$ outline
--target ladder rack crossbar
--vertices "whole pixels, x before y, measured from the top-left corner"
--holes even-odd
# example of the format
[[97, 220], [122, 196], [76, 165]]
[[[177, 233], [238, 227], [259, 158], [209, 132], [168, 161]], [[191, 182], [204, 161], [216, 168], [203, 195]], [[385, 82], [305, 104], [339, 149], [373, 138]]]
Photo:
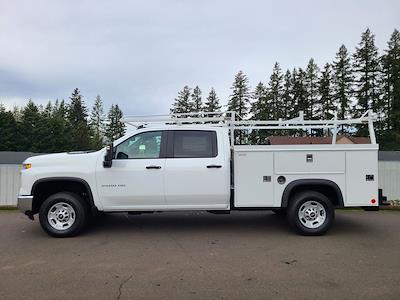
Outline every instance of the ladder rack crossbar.
[[369, 133], [372, 144], [376, 144], [376, 140], [373, 126], [373, 122], [376, 121], [376, 116], [371, 110], [367, 110], [360, 118], [339, 120], [336, 115], [333, 119], [327, 120], [304, 120], [304, 114], [301, 110], [298, 117], [287, 120], [243, 120], [235, 111], [217, 112], [203, 112], [181, 113], [166, 115], [138, 116], [121, 118], [121, 122], [137, 127], [141, 126], [158, 125], [172, 125], [183, 126], [188, 125], [197, 126], [202, 125], [224, 127], [228, 127], [232, 133], [231, 138], [233, 142], [234, 130], [297, 130], [320, 129], [331, 129], [333, 134], [332, 144], [336, 143], [337, 130], [339, 126], [361, 124], [368, 124]]

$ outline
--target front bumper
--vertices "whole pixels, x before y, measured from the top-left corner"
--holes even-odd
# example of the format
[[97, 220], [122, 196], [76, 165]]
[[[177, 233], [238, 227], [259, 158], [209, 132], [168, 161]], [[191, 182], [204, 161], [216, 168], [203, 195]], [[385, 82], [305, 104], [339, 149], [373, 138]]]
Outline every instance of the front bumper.
[[19, 195], [17, 199], [17, 206], [20, 211], [27, 215], [31, 213], [32, 211], [33, 196], [29, 195]]

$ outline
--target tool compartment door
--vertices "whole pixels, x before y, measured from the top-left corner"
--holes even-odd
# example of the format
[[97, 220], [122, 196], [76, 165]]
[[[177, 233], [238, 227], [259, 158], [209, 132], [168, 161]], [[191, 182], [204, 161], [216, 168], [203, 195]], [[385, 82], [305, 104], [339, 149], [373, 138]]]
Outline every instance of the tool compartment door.
[[[347, 192], [345, 206], [378, 206], [378, 150], [372, 150], [370, 151], [346, 151], [346, 180]], [[375, 199], [374, 203], [371, 202], [372, 199]]]
[[273, 171], [274, 156], [273, 152], [247, 151], [234, 151], [234, 203], [235, 207], [269, 207], [273, 206], [273, 184], [274, 180]]

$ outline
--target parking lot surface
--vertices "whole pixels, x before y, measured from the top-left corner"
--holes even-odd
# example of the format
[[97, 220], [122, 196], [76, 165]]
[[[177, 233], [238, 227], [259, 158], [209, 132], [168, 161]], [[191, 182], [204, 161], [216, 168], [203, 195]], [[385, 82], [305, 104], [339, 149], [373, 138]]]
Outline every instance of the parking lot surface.
[[114, 214], [103, 216], [82, 235], [74, 238], [62, 239], [51, 238], [42, 231], [37, 220], [32, 222], [20, 213], [3, 211], [0, 216], [0, 299], [235, 299], [269, 299], [273, 298], [294, 299], [316, 298], [323, 299], [352, 299], [356, 298], [373, 299], [400, 299], [400, 212], [390, 211], [373, 212], [353, 211], [338, 211], [334, 227], [327, 235], [319, 237], [303, 237], [291, 232], [284, 218], [269, 212], [236, 212], [229, 215], [214, 215], [201, 212], [145, 214], [141, 215]]

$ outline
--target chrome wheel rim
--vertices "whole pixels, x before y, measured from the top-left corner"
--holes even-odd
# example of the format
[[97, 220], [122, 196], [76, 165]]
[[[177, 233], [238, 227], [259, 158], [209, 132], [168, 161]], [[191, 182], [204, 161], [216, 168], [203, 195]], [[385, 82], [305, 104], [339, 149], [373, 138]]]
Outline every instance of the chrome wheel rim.
[[310, 229], [314, 229], [319, 227], [323, 225], [326, 219], [326, 211], [324, 206], [318, 202], [314, 201], [308, 201], [304, 203], [303, 203], [300, 208], [298, 212], [298, 217], [301, 223], [306, 227]]
[[59, 202], [50, 207], [47, 217], [49, 223], [54, 229], [59, 230], [66, 230], [70, 228], [74, 223], [76, 218], [76, 214], [74, 209], [70, 204], [63, 202]]

